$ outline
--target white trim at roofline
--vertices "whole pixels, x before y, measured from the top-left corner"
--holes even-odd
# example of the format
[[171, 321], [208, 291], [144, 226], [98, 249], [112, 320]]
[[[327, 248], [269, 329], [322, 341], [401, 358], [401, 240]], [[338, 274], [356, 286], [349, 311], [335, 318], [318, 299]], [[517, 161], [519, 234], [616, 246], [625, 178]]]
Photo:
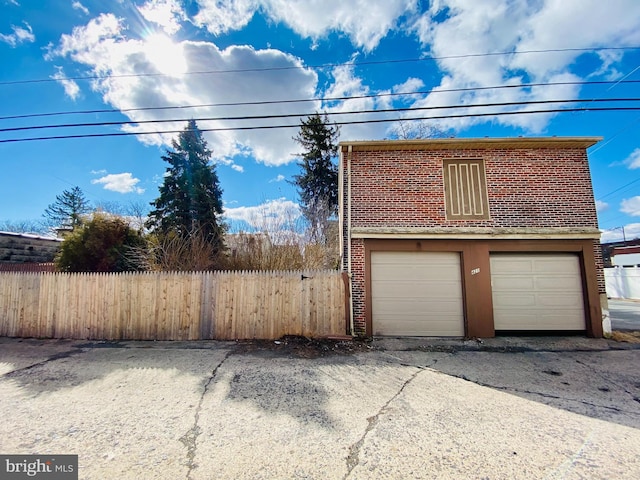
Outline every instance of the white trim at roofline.
[[64, 240], [56, 237], [52, 237], [42, 236], [37, 234], [23, 233], [10, 232], [0, 231], [0, 236], [9, 236], [26, 238], [30, 239], [34, 239], [50, 241], [61, 242]]
[[586, 149], [601, 141], [603, 137], [516, 137], [494, 138], [484, 137], [486, 138], [461, 138], [394, 140], [348, 141], [339, 142], [340, 149], [351, 145], [353, 151], [403, 150], [424, 150], [457, 149], [463, 148], [474, 149], [517, 148], [577, 148]]
[[600, 240], [601, 233], [598, 229], [590, 228], [569, 228], [557, 227], [535, 228], [524, 227], [508, 228], [466, 227], [453, 228], [447, 227], [434, 227], [430, 228], [412, 227], [355, 227], [351, 229], [351, 238], [405, 239], [589, 239]]

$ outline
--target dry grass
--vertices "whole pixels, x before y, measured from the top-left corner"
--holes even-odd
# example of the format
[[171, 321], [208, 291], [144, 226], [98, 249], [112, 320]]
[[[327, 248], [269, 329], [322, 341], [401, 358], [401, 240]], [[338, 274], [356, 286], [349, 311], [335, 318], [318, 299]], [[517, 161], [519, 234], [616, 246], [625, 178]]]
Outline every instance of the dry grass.
[[226, 244], [228, 251], [227, 263], [224, 268], [230, 270], [313, 270], [336, 269], [339, 262], [338, 224], [334, 221], [322, 229], [323, 242], [314, 241], [307, 226], [296, 211], [274, 212], [265, 207], [262, 211], [254, 214], [249, 223], [252, 227], [250, 231], [240, 231], [227, 235]]
[[162, 236], [154, 235], [148, 235], [146, 248], [138, 248], [130, 252], [129, 257], [136, 259], [139, 265], [144, 265], [144, 270], [151, 271], [204, 271], [215, 270], [224, 268], [222, 256], [198, 229], [185, 236], [170, 234]]
[[640, 344], [640, 331], [625, 332], [617, 331], [612, 331], [610, 339], [620, 342], [632, 343], [636, 343]]

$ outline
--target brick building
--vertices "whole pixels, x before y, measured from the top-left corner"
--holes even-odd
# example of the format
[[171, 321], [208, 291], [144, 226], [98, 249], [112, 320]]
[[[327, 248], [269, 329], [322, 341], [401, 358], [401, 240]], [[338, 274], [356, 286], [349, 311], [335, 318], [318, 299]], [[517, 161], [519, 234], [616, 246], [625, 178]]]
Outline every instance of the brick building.
[[586, 150], [600, 139], [596, 138], [554, 138], [454, 139], [341, 142], [340, 147], [340, 215], [342, 267], [351, 274], [353, 332], [362, 335], [492, 337], [497, 333], [542, 331], [581, 332], [599, 338], [603, 333], [601, 302], [606, 302], [597, 219]]

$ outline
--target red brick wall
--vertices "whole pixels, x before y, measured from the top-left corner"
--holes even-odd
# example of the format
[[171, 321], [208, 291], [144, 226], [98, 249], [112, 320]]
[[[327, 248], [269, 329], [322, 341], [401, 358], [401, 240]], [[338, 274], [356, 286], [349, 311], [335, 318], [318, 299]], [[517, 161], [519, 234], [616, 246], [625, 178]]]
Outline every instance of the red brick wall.
[[351, 243], [352, 265], [352, 292], [353, 314], [354, 326], [355, 330], [359, 335], [363, 335], [366, 329], [365, 304], [365, 252], [364, 241], [361, 239], [353, 239]]
[[[582, 149], [548, 149], [507, 149], [353, 152], [351, 177], [352, 205], [352, 227], [544, 227], [598, 227], [586, 152]], [[442, 158], [484, 158], [491, 220], [448, 221], [445, 216]]]

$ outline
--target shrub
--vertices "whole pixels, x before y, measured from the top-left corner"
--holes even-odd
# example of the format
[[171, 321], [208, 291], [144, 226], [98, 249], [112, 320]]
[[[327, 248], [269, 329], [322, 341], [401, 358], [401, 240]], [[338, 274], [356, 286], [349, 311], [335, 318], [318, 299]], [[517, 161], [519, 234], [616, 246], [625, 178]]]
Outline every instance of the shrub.
[[136, 249], [144, 248], [145, 241], [141, 234], [132, 228], [122, 219], [98, 213], [90, 220], [83, 222], [70, 233], [61, 244], [60, 250], [56, 258], [56, 265], [58, 270], [68, 272], [116, 272], [141, 270], [145, 266], [136, 261], [136, 256], [132, 254]]

